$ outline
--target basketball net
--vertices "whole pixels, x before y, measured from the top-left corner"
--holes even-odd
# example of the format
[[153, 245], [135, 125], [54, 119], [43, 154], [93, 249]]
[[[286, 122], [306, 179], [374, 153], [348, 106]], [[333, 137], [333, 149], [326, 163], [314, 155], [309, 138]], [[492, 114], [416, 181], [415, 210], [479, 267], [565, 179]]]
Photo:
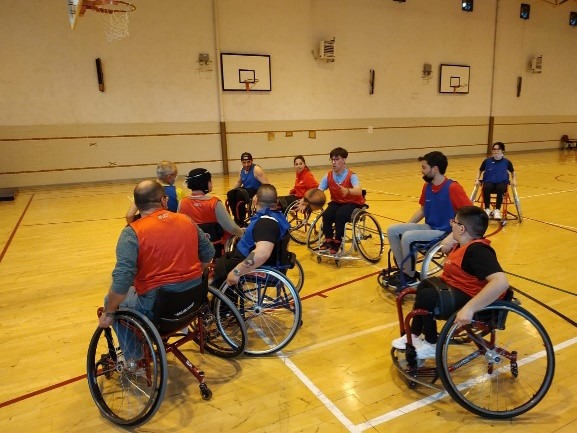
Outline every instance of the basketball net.
[[135, 6], [127, 2], [119, 0], [84, 0], [83, 7], [98, 13], [100, 19], [104, 25], [106, 38], [110, 42], [114, 40], [122, 39], [129, 36], [129, 14], [135, 10]]

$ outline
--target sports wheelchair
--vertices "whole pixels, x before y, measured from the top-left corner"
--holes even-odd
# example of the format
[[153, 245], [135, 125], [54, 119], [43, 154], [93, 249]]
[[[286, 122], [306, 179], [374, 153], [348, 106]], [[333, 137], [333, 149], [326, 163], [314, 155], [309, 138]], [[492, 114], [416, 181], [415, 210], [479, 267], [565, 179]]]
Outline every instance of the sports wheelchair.
[[[408, 287], [405, 278], [404, 273], [400, 271], [400, 287], [389, 285], [389, 279], [393, 273], [403, 269], [405, 265], [409, 260], [413, 262], [413, 268], [417, 270], [417, 275], [419, 280], [425, 279], [442, 271], [446, 255], [441, 251], [442, 241], [450, 233], [446, 233], [429, 241], [421, 241], [413, 242], [410, 247], [410, 253], [403, 260], [400, 266], [394, 266], [395, 261], [391, 250], [389, 250], [388, 257], [388, 267], [382, 270], [377, 277], [377, 281], [381, 287], [395, 294], [399, 294], [404, 289]], [[421, 265], [419, 269], [417, 265]]]
[[[242, 188], [236, 188], [227, 192], [227, 199], [225, 205], [228, 211], [231, 215], [236, 223], [241, 227], [246, 227], [250, 219], [254, 213], [254, 210], [251, 197], [246, 189], [241, 187]], [[230, 199], [234, 196], [234, 200]]]
[[[364, 259], [372, 263], [377, 263], [381, 258], [384, 247], [384, 235], [378, 222], [368, 211], [369, 206], [366, 204], [354, 210], [351, 217], [351, 221], [346, 223], [343, 237], [341, 241], [340, 249], [334, 254], [320, 251], [321, 246], [325, 241], [325, 237], [322, 230], [322, 216], [324, 211], [320, 212], [313, 220], [308, 229], [306, 240], [308, 249], [317, 256], [317, 262], [321, 263], [323, 257], [334, 259], [336, 266], [340, 266], [340, 260], [359, 260], [360, 258], [353, 253], [358, 252]], [[366, 194], [363, 189], [363, 196]]]
[[[522, 214], [520, 200], [515, 186], [509, 185], [512, 193], [513, 199], [509, 193], [509, 188], [505, 191], [501, 208], [502, 214], [502, 218], [500, 222], [503, 226], [507, 224], [507, 220], [518, 220], [520, 224], [522, 221]], [[482, 185], [475, 185], [475, 186], [470, 196], [470, 200], [485, 209], [486, 208], [491, 209], [491, 214], [492, 216], [496, 206], [496, 195], [491, 193], [491, 201], [488, 206], [484, 203]], [[511, 205], [514, 205], [517, 213], [510, 212]]]
[[[113, 326], [108, 328], [97, 328], [92, 337], [87, 351], [87, 376], [90, 392], [94, 401], [104, 417], [113, 423], [125, 427], [134, 427], [145, 423], [156, 413], [165, 395], [167, 384], [167, 353], [172, 353], [198, 381], [202, 398], [208, 401], [212, 396], [212, 392], [205, 382], [205, 374], [194, 366], [180, 350], [180, 346], [190, 341], [197, 343], [201, 354], [205, 351], [223, 358], [231, 358], [243, 353], [247, 343], [247, 332], [243, 318], [230, 300], [219, 291], [208, 286], [208, 272], [204, 272], [202, 283], [183, 292], [170, 292], [160, 289], [157, 294], [154, 310], [155, 320], [151, 321], [142, 313], [129, 309], [118, 309]], [[102, 307], [98, 309], [99, 317], [103, 312]]]
[[[474, 414], [491, 419], [505, 419], [521, 415], [536, 406], [544, 397], [552, 383], [555, 367], [555, 356], [553, 346], [545, 329], [535, 316], [520, 306], [513, 296], [513, 291], [510, 287], [505, 301], [497, 301], [476, 313], [471, 324], [458, 327], [454, 322], [456, 315], [448, 305], [451, 300], [446, 298], [448, 290], [440, 290], [439, 304], [434, 313], [436, 319], [446, 321], [439, 335], [435, 360], [418, 360], [411, 336], [410, 325], [414, 316], [432, 314], [426, 310], [413, 310], [404, 317], [402, 308], [404, 296], [416, 293], [416, 289], [410, 288], [401, 292], [396, 301], [401, 335], [407, 334], [407, 345], [405, 350], [391, 349], [392, 362], [411, 389], [421, 385], [438, 390], [445, 390], [461, 406]], [[439, 377], [442, 385], [437, 384]]]
[[[229, 286], [225, 280], [220, 289], [227, 299], [232, 300], [245, 322], [248, 335], [248, 341], [244, 352], [249, 355], [265, 355], [274, 353], [284, 348], [293, 339], [302, 323], [302, 305], [298, 291], [291, 281], [279, 270], [264, 266], [240, 276], [237, 285]], [[215, 301], [215, 307], [219, 310], [222, 297]]]

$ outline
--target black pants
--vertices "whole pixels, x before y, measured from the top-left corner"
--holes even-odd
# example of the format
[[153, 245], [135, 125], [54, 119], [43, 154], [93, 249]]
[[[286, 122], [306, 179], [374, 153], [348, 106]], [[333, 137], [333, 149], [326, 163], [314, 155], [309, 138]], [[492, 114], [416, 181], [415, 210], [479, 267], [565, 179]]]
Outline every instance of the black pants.
[[503, 200], [503, 198], [507, 188], [507, 183], [497, 183], [483, 182], [483, 199], [485, 208], [490, 208], [490, 195], [494, 192], [496, 195], [496, 209], [500, 210]]
[[[411, 333], [417, 335], [424, 334], [425, 340], [431, 344], [435, 344], [438, 336], [436, 322], [432, 314], [430, 315], [415, 315], [411, 324]], [[438, 301], [438, 292], [433, 286], [420, 283], [417, 289], [416, 297], [413, 309], [424, 309], [433, 313]], [[455, 310], [456, 311], [463, 307], [472, 297], [459, 290], [452, 288]]]
[[323, 229], [323, 233], [326, 239], [333, 239], [341, 241], [344, 234], [345, 224], [351, 220], [351, 217], [354, 210], [362, 207], [362, 205], [351, 203], [340, 203], [330, 202], [326, 209], [322, 215]]

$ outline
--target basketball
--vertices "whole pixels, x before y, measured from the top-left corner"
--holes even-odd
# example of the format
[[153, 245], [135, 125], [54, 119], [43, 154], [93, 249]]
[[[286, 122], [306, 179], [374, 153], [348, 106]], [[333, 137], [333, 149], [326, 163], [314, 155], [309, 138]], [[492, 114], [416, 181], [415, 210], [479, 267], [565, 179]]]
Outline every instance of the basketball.
[[309, 189], [305, 194], [305, 198], [308, 202], [309, 205], [312, 210], [320, 210], [325, 205], [326, 201], [326, 197], [324, 191], [317, 189]]

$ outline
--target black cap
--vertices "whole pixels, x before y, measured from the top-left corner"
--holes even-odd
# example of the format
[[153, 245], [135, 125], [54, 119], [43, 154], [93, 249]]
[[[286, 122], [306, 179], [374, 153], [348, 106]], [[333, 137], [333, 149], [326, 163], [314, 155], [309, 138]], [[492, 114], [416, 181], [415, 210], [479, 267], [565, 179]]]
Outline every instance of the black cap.
[[252, 160], [253, 158], [251, 154], [252, 153], [247, 152], [243, 152], [241, 156], [241, 161], [248, 160]]

